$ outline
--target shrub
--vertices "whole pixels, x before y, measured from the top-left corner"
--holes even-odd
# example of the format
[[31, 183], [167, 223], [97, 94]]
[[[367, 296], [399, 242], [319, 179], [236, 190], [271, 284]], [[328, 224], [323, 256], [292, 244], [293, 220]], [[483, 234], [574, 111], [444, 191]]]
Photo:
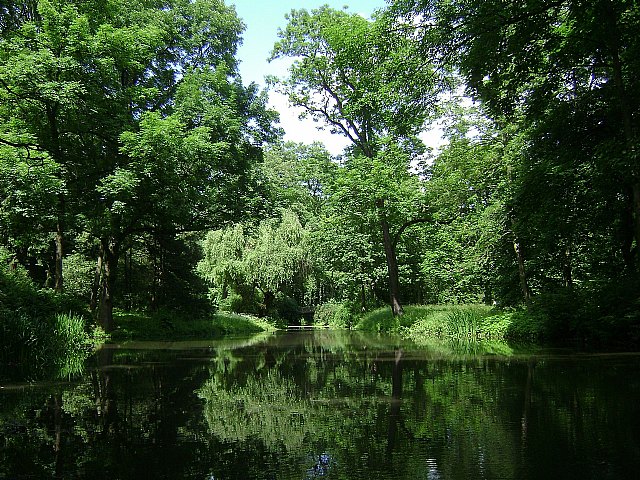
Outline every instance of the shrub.
[[221, 299], [218, 304], [218, 310], [222, 312], [243, 312], [243, 297], [239, 294], [233, 291], [228, 294], [226, 298]]
[[14, 378], [41, 377], [46, 375], [65, 376], [76, 373], [89, 353], [91, 340], [86, 331], [86, 325], [79, 302], [69, 295], [56, 295], [51, 290], [38, 290], [28, 277], [25, 271], [19, 268], [12, 271], [3, 266], [0, 270], [0, 335], [2, 342], [0, 349], [0, 364], [13, 367], [4, 370]]
[[64, 258], [64, 281], [65, 291], [88, 302], [91, 296], [96, 266], [95, 260], [89, 260], [79, 253], [75, 253]]
[[[276, 316], [284, 321], [288, 324], [296, 324], [300, 323], [301, 317], [301, 313], [300, 308], [296, 300], [279, 292], [276, 296], [274, 304]], [[267, 312], [268, 315], [271, 312]]]
[[382, 307], [363, 314], [356, 325], [356, 329], [372, 332], [383, 333], [397, 333], [401, 327], [399, 317], [394, 317], [389, 307]]
[[326, 326], [337, 329], [347, 329], [352, 327], [353, 321], [353, 317], [347, 304], [334, 301], [330, 301], [316, 307], [313, 318], [314, 325], [322, 326]]

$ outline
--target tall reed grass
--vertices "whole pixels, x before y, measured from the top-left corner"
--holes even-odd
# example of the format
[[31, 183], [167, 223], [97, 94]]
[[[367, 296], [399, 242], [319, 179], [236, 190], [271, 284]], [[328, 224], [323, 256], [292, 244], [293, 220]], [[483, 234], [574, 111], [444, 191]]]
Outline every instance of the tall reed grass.
[[475, 339], [481, 336], [483, 332], [482, 327], [483, 321], [488, 312], [484, 308], [471, 306], [472, 307], [455, 307], [446, 314], [445, 321], [445, 329], [447, 336], [455, 338], [468, 338]]
[[100, 331], [95, 329], [91, 331], [77, 304], [72, 297], [57, 295], [50, 291], [37, 288], [22, 269], [11, 271], [0, 265], [0, 378], [5, 379], [28, 379], [46, 377], [67, 377], [79, 372], [85, 359], [90, 353], [94, 344], [100, 341]]

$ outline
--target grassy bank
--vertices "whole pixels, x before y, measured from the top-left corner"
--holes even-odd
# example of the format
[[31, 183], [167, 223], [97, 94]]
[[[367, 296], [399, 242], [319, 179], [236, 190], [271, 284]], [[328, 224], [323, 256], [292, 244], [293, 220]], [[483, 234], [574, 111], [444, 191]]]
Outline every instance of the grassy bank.
[[565, 297], [559, 299], [548, 296], [537, 300], [528, 308], [501, 310], [482, 305], [422, 305], [405, 307], [405, 316], [393, 317], [388, 307], [378, 309], [363, 315], [357, 320], [355, 328], [365, 331], [395, 333], [419, 342], [432, 338], [439, 338], [511, 341], [533, 343], [564, 344], [571, 343], [593, 348], [616, 348], [637, 349], [640, 344], [640, 318], [637, 307], [624, 309], [620, 315], [613, 308], [596, 310], [587, 308], [590, 304], [586, 302], [568, 302]]
[[487, 340], [497, 340], [540, 341], [543, 337], [543, 324], [534, 317], [523, 311], [499, 312], [487, 306], [481, 305], [421, 305], [405, 307], [405, 314], [400, 317], [392, 317], [389, 307], [383, 307], [363, 315], [357, 323], [355, 328], [365, 331], [394, 333], [419, 341], [430, 338], [449, 338]]
[[144, 313], [116, 312], [114, 316], [117, 328], [111, 334], [112, 340], [179, 340], [197, 338], [216, 338], [225, 335], [253, 334], [268, 331], [274, 331], [276, 328], [272, 320], [242, 314], [226, 313], [219, 313], [200, 318], [194, 318], [180, 315], [173, 312]]

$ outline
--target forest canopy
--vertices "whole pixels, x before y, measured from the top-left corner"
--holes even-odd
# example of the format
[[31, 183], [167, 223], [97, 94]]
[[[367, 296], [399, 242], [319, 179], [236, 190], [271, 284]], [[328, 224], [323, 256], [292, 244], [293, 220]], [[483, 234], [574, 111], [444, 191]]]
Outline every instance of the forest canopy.
[[[285, 143], [276, 112], [268, 107], [268, 93], [253, 83], [246, 85], [238, 73], [237, 51], [245, 25], [224, 0], [102, 1], [23, 0], [0, 5], [0, 244], [4, 269], [27, 275], [36, 290], [76, 299], [80, 315], [110, 331], [116, 326], [113, 311], [171, 311], [202, 315], [218, 309], [279, 318], [295, 323], [317, 310], [358, 314], [387, 304], [400, 317], [406, 304], [485, 303], [500, 309], [519, 308], [535, 313], [552, 337], [637, 334], [640, 330], [640, 164], [638, 153], [640, 102], [640, 7], [633, 1], [394, 0], [370, 19], [328, 7], [292, 10], [272, 49], [271, 59], [286, 58], [292, 62], [286, 76], [269, 79], [270, 88], [282, 93], [318, 125], [351, 142], [341, 156], [333, 157], [322, 144]], [[446, 145], [437, 149], [423, 143], [421, 134], [437, 121], [444, 126]], [[0, 322], [12, 322], [9, 304], [0, 293]]]

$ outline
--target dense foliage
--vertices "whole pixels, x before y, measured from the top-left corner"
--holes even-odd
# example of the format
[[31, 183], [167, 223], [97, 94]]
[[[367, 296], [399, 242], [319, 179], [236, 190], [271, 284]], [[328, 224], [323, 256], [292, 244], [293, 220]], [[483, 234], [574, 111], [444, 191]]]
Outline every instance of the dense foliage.
[[[86, 306], [84, 316], [92, 315], [107, 331], [115, 327], [112, 313], [114, 306], [128, 311], [181, 311], [183, 314], [207, 315], [211, 309], [280, 317], [293, 324], [310, 319], [315, 311], [317, 324], [353, 326], [353, 316], [389, 304], [395, 317], [404, 314], [403, 304], [484, 303], [501, 309], [516, 308], [503, 314], [544, 333], [545, 339], [640, 339], [639, 8], [635, 2], [396, 0], [371, 20], [327, 7], [291, 12], [270, 57], [293, 61], [286, 77], [269, 80], [318, 125], [351, 140], [343, 155], [333, 159], [323, 146], [283, 143], [275, 125], [278, 114], [267, 109], [267, 94], [238, 76], [235, 54], [244, 27], [234, 10], [221, 0], [97, 1], [17, 0], [0, 7], [0, 244], [10, 252], [6, 263], [22, 266], [38, 288], [65, 291]], [[429, 123], [439, 119], [448, 143], [438, 151], [422, 144], [421, 135]]]
[[99, 304], [99, 320], [106, 329], [113, 328], [112, 311], [118, 291], [117, 280], [123, 256], [125, 261], [124, 284], [131, 283], [135, 267], [153, 270], [141, 287], [148, 291], [146, 305], [162, 303], [157, 296], [169, 276], [183, 272], [170, 261], [186, 249], [180, 232], [196, 231], [237, 218], [255, 206], [248, 197], [256, 182], [250, 177], [250, 167], [260, 155], [260, 146], [276, 132], [270, 127], [275, 114], [266, 110], [266, 98], [254, 84], [245, 88], [237, 74], [235, 54], [243, 26], [233, 10], [220, 0], [153, 2], [76, 2], [72, 1], [11, 2], [2, 9], [2, 40], [0, 44], [0, 170], [2, 178], [2, 242], [14, 252], [16, 260], [28, 266], [39, 282], [46, 283], [60, 292], [64, 289], [63, 261], [71, 252], [98, 261], [91, 293], [92, 308]]

